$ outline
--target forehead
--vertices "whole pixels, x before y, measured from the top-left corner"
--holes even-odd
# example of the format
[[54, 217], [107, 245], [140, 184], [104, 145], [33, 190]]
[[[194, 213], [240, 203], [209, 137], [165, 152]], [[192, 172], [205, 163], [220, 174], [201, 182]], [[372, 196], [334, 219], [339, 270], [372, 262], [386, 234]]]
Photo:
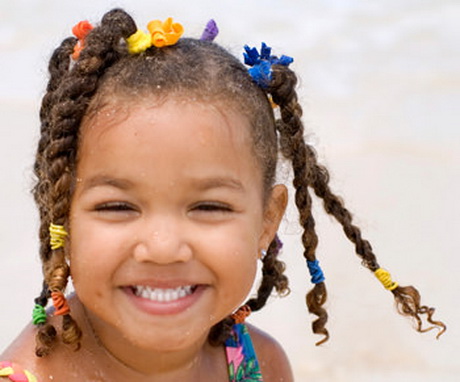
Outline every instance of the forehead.
[[159, 139], [161, 135], [167, 135], [169, 142], [187, 136], [191, 145], [196, 141], [203, 143], [211, 142], [238, 146], [242, 144], [251, 146], [251, 128], [249, 119], [230, 102], [210, 102], [189, 97], [180, 96], [167, 98], [153, 96], [134, 100], [112, 97], [102, 103], [82, 121], [80, 141], [85, 144], [102, 139], [107, 135], [123, 134], [124, 140], [141, 135]]
[[[136, 172], [145, 170], [144, 166], [169, 167], [178, 174], [188, 171], [217, 171], [224, 170], [247, 175], [248, 171], [260, 172], [254, 155], [249, 122], [245, 116], [234, 109], [224, 109], [221, 105], [198, 102], [179, 98], [175, 99], [158, 100], [128, 101], [116, 100], [108, 102], [83, 123], [79, 152], [78, 168], [101, 167], [118, 169], [121, 160], [126, 168], [131, 163]], [[253, 177], [260, 174], [252, 174]]]

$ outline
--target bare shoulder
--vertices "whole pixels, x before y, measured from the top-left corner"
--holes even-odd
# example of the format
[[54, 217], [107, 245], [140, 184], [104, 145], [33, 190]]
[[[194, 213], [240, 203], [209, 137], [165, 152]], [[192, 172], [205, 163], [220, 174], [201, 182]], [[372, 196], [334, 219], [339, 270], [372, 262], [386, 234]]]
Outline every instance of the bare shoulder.
[[264, 380], [264, 382], [293, 382], [293, 376], [291, 367], [288, 359], [281, 345], [272, 337], [268, 334], [252, 325], [247, 324], [259, 362]]
[[0, 355], [0, 361], [8, 361], [18, 365], [22, 368], [27, 370], [32, 371], [36, 368], [36, 364], [37, 358], [35, 355], [35, 332], [34, 328], [29, 324], [19, 335]]
[[[35, 337], [37, 332], [36, 327], [29, 323], [19, 335], [0, 355], [0, 361], [5, 361], [12, 362], [14, 367], [21, 371], [27, 370], [39, 380], [43, 380], [47, 377], [57, 377], [56, 380], [62, 380], [62, 365], [64, 364], [62, 354], [63, 352], [59, 344], [55, 345], [53, 353], [46, 357], [37, 357], [35, 353], [36, 341]], [[49, 320], [52, 322], [53, 318]]]

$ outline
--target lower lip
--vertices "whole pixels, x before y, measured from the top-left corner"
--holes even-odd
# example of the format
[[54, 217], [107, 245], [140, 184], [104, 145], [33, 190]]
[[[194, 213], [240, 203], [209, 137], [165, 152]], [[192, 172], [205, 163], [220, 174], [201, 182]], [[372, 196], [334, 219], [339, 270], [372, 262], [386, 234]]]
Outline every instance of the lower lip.
[[142, 311], [152, 315], [172, 315], [181, 313], [187, 310], [197, 302], [203, 294], [206, 287], [202, 285], [196, 287], [193, 293], [174, 301], [164, 302], [155, 301], [137, 296], [136, 296], [131, 288], [122, 288], [123, 290], [135, 306]]

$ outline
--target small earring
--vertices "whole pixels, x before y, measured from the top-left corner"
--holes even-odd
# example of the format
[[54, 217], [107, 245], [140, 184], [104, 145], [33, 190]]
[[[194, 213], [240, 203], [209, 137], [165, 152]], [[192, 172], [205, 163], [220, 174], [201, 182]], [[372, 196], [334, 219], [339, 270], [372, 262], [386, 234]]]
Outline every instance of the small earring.
[[263, 248], [260, 252], [260, 254], [259, 258], [263, 261], [267, 254], [267, 251], [264, 249]]

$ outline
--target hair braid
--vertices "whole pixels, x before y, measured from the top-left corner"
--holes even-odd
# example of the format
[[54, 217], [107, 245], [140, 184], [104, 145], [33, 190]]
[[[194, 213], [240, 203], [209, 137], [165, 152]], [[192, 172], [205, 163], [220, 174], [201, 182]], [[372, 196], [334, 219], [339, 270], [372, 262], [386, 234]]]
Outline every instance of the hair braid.
[[[273, 79], [268, 90], [276, 104], [280, 106], [281, 119], [276, 121], [276, 126], [280, 134], [280, 144], [283, 155], [291, 160], [294, 176], [293, 183], [295, 190], [295, 202], [299, 212], [299, 221], [304, 230], [302, 234], [302, 241], [304, 248], [304, 257], [309, 261], [315, 261], [318, 242], [318, 237], [315, 230], [315, 221], [312, 214], [312, 199], [308, 189], [314, 173], [308, 155], [308, 151], [303, 137], [304, 131], [303, 125], [301, 120], [302, 110], [297, 100], [295, 89], [297, 78], [291, 70], [284, 66], [273, 65]], [[319, 317], [312, 324], [312, 329], [315, 334], [321, 334], [325, 337], [316, 344], [318, 345], [328, 340], [329, 335], [325, 325], [327, 321], [327, 313], [323, 306], [327, 298], [327, 291], [324, 281], [316, 284], [306, 297], [306, 301], [309, 312]]]
[[[136, 31], [136, 26], [131, 17], [121, 10], [117, 9], [107, 13], [103, 18], [100, 26], [96, 28], [87, 36], [86, 47], [71, 69], [69, 58], [72, 39], [66, 39], [55, 52], [50, 63], [50, 72], [51, 76], [40, 114], [42, 123], [42, 137], [39, 143], [35, 169], [38, 180], [34, 190], [35, 198], [40, 210], [41, 225], [40, 229], [41, 249], [45, 280], [43, 295], [53, 292], [64, 292], [70, 271], [65, 258], [65, 250], [61, 248], [52, 251], [49, 247], [48, 224], [65, 225], [68, 220], [79, 130], [80, 125], [89, 103], [97, 89], [99, 77], [119, 56], [117, 46], [121, 38], [127, 37]], [[57, 332], [52, 325], [46, 324], [40, 326], [37, 336], [36, 355], [41, 356], [48, 355]], [[64, 314], [63, 319], [62, 332], [61, 336], [64, 343], [79, 347], [81, 332], [78, 326], [69, 314]], [[46, 304], [45, 298], [40, 298], [40, 302]]]
[[273, 290], [274, 287], [278, 293], [284, 295], [289, 293], [288, 280], [284, 274], [285, 268], [285, 263], [277, 259], [280, 247], [276, 237], [271, 243], [263, 260], [262, 273], [262, 279], [257, 292], [257, 296], [248, 300], [246, 303], [251, 309], [251, 311], [258, 311], [265, 305]]
[[[314, 253], [317, 243], [317, 237], [314, 231], [314, 222], [311, 216], [311, 200], [308, 194], [307, 186], [312, 188], [317, 196], [323, 200], [323, 204], [326, 212], [334, 217], [342, 225], [345, 235], [355, 246], [356, 253], [360, 256], [363, 266], [374, 272], [380, 268], [370, 243], [362, 237], [360, 229], [352, 223], [352, 215], [344, 206], [343, 201], [330, 191], [329, 184], [330, 177], [327, 168], [319, 164], [315, 150], [303, 140], [303, 127], [300, 119], [302, 111], [297, 102], [297, 96], [294, 89], [296, 82], [295, 74], [285, 66], [273, 66], [273, 80], [269, 90], [274, 102], [280, 106], [281, 112], [281, 120], [276, 123], [281, 135], [280, 141], [283, 154], [292, 161], [294, 172], [294, 186], [296, 190], [296, 204], [299, 210], [301, 224], [305, 229], [302, 238], [305, 248], [304, 256], [311, 261], [314, 257]], [[400, 314], [411, 317], [415, 320], [417, 331], [424, 332], [436, 327], [440, 330], [438, 336], [445, 332], [445, 326], [442, 322], [433, 320], [434, 309], [420, 304], [420, 294], [413, 286], [403, 287], [399, 286], [391, 292], [395, 295], [396, 308]], [[322, 343], [328, 339], [328, 334], [324, 326], [327, 321], [327, 313], [321, 306], [325, 303], [327, 296], [324, 283], [318, 283], [307, 296], [307, 303], [310, 312], [317, 314], [319, 318], [313, 324], [313, 331], [327, 336], [316, 344]], [[422, 328], [421, 314], [426, 315], [427, 322], [435, 326], [426, 329]]]
[[[46, 90], [48, 90], [43, 98], [40, 110], [41, 131], [41, 135], [38, 146], [34, 168], [34, 172], [37, 179], [37, 183], [33, 190], [34, 199], [39, 208], [40, 222], [39, 234], [40, 242], [40, 249], [39, 251], [43, 264], [46, 264], [50, 257], [51, 251], [49, 243], [49, 226], [51, 222], [49, 215], [49, 197], [50, 183], [47, 178], [47, 162], [43, 153], [50, 143], [50, 116], [56, 97], [56, 91], [63, 77], [67, 74], [70, 62], [70, 55], [73, 49], [76, 39], [71, 37], [64, 40], [58, 48], [53, 53], [48, 66], [50, 76]], [[36, 354], [39, 356], [44, 356], [48, 354], [55, 340], [56, 334], [55, 328], [47, 322], [38, 324]], [[35, 304], [39, 305], [45, 308], [48, 302], [49, 296], [48, 285], [44, 280], [40, 296], [35, 299]]]
[[[344, 232], [348, 239], [355, 244], [356, 253], [361, 257], [363, 266], [374, 272], [380, 267], [370, 244], [367, 240], [363, 239], [359, 228], [352, 224], [352, 215], [344, 206], [343, 201], [337, 196], [332, 193], [329, 187], [329, 175], [326, 168], [318, 164], [315, 152], [307, 146], [310, 151], [310, 160], [313, 165], [314, 175], [314, 181], [312, 185], [316, 195], [322, 199], [327, 213], [335, 217], [338, 222], [342, 225]], [[416, 323], [416, 330], [420, 332], [431, 330], [434, 326], [424, 329], [420, 315], [426, 315], [426, 321], [439, 329], [438, 336], [442, 334], [446, 328], [442, 322], [433, 320], [434, 308], [420, 304], [420, 295], [416, 288], [412, 286], [399, 286], [391, 292], [394, 296], [397, 309], [400, 314], [413, 318]]]

